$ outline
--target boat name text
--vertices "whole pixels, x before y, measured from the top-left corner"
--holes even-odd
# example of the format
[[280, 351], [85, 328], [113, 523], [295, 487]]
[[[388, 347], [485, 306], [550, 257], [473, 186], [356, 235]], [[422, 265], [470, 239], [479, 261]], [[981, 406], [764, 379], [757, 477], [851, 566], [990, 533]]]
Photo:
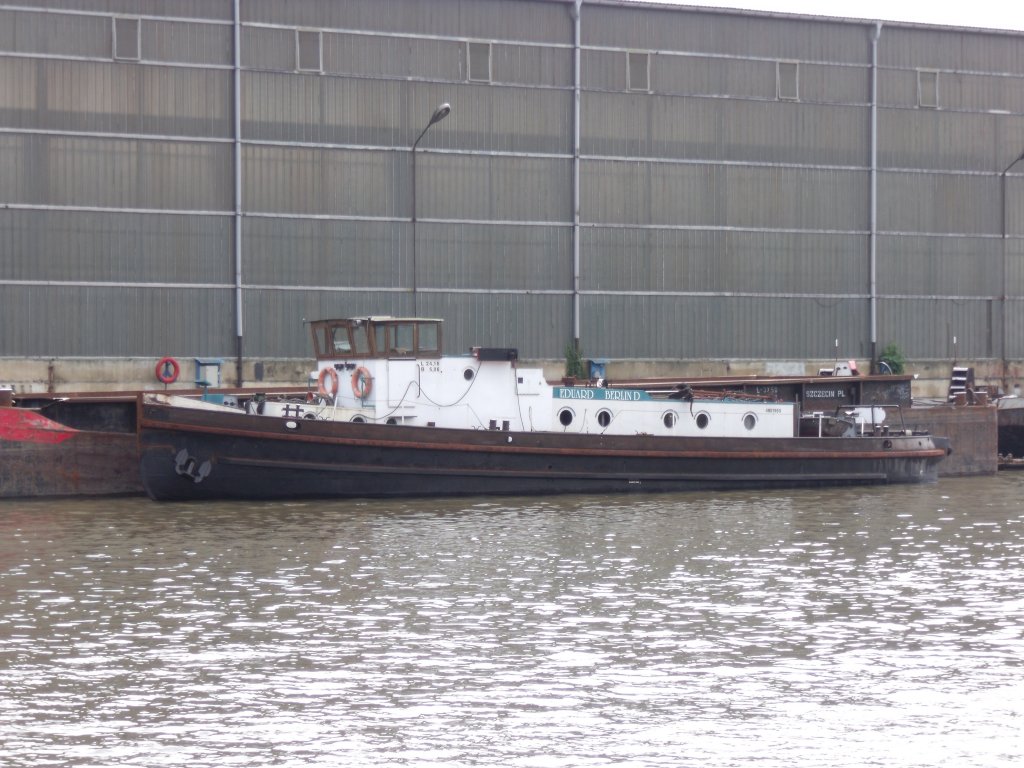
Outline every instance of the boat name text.
[[842, 389], [815, 389], [809, 388], [805, 390], [805, 398], [842, 398], [846, 397], [846, 392]]
[[640, 390], [627, 390], [572, 387], [555, 387], [553, 396], [558, 399], [621, 401], [633, 401], [650, 400], [649, 394]]

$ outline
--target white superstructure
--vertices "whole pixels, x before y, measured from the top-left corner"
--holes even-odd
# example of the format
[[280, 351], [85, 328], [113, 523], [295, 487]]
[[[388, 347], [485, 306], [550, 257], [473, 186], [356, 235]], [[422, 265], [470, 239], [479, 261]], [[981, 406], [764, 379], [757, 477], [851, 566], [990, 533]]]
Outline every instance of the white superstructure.
[[444, 428], [480, 429], [514, 432], [556, 432], [585, 434], [732, 437], [792, 437], [795, 433], [795, 404], [728, 399], [675, 399], [653, 396], [644, 390], [547, 383], [540, 368], [518, 368], [516, 350], [478, 348], [463, 356], [446, 356], [441, 353], [441, 319], [372, 317], [312, 322], [317, 369], [310, 374], [319, 393], [308, 402], [267, 402], [248, 406], [266, 415]]

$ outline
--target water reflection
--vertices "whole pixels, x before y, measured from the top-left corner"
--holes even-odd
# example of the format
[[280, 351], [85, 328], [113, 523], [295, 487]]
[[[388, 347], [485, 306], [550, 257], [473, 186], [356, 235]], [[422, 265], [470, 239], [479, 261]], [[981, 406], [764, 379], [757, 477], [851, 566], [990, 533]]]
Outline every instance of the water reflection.
[[926, 486], [815, 492], [592, 498], [174, 505], [124, 500], [0, 503], [0, 745], [11, 766], [450, 765], [825, 766], [1016, 765], [1024, 753], [1018, 718], [1023, 713], [1024, 476], [1006, 475]]

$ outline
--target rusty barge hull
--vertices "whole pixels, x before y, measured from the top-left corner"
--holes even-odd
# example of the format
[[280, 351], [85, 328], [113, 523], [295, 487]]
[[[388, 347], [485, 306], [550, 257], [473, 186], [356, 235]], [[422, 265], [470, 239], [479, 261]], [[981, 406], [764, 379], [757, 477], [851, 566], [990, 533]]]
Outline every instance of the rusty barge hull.
[[[10, 399], [0, 405], [0, 499], [82, 496], [144, 495], [144, 491], [139, 472], [139, 456], [136, 424], [138, 391], [19, 395], [13, 406]], [[204, 394], [246, 396], [268, 390], [251, 388], [197, 390], [175, 390], [180, 394], [198, 397]], [[287, 387], [272, 390], [276, 395], [293, 396], [306, 392], [304, 388]]]
[[33, 409], [13, 408], [0, 408], [0, 498], [135, 495], [144, 493], [138, 470], [138, 445], [135, 432], [80, 430], [50, 419]]

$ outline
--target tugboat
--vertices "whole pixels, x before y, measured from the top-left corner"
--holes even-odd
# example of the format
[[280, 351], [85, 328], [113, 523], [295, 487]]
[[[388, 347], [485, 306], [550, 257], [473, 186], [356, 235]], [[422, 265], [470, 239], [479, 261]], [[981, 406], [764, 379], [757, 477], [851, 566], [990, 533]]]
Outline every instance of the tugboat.
[[155, 500], [259, 499], [648, 492], [928, 482], [936, 479], [938, 463], [950, 452], [948, 439], [884, 425], [886, 409], [878, 406], [801, 417], [799, 404], [721, 392], [699, 393], [685, 387], [658, 395], [641, 388], [612, 388], [591, 382], [546, 382], [542, 369], [520, 367], [516, 349], [474, 348], [466, 355], [443, 355], [441, 319], [363, 317], [311, 322], [317, 368], [309, 374], [315, 385], [304, 398], [241, 398], [236, 406], [219, 405], [158, 393], [139, 393], [137, 409], [141, 478], [147, 493]]

